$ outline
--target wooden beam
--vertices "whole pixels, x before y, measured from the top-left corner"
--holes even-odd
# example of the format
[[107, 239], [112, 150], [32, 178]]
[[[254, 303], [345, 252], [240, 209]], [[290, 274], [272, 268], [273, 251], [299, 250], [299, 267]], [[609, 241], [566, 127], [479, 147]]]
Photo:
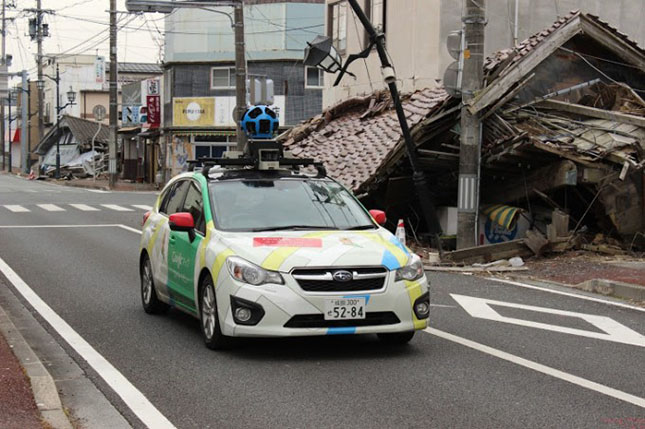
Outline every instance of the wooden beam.
[[533, 51], [529, 53], [515, 65], [511, 66], [510, 70], [503, 76], [498, 77], [492, 84], [487, 87], [468, 103], [468, 108], [472, 114], [476, 114], [503, 96], [515, 83], [519, 81], [529, 74], [533, 69], [552, 54], [574, 36], [582, 31], [580, 22], [580, 17], [578, 16], [554, 32], [545, 40], [535, 47]]
[[533, 252], [525, 245], [524, 240], [520, 239], [506, 242], [467, 248], [445, 253], [441, 261], [445, 261], [468, 264], [479, 263], [485, 263], [503, 259], [508, 259], [515, 256], [526, 257], [532, 256]]
[[583, 32], [627, 62], [636, 66], [645, 71], [645, 56], [631, 45], [627, 43], [616, 35], [599, 25], [599, 24], [584, 17], [581, 21], [581, 27]]
[[625, 123], [645, 128], [645, 118], [633, 115], [612, 111], [571, 103], [555, 100], [546, 100], [539, 103], [538, 106], [549, 109], [567, 112], [589, 117], [609, 120], [617, 122]]
[[483, 200], [487, 203], [509, 203], [521, 200], [528, 194], [530, 196], [534, 194], [534, 190], [544, 192], [564, 186], [575, 186], [577, 183], [577, 168], [574, 162], [566, 160], [567, 161], [560, 161], [538, 169], [526, 176], [525, 180], [523, 179], [513, 182], [505, 181], [507, 182], [497, 185], [489, 185], [483, 192]]

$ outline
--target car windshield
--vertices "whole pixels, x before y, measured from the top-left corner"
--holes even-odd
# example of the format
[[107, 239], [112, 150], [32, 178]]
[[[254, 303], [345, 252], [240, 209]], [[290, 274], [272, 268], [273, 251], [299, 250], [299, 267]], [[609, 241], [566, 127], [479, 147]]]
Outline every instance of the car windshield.
[[329, 180], [301, 179], [286, 179], [260, 179], [223, 181], [211, 183], [210, 190], [216, 225], [220, 230], [243, 231], [295, 230], [318, 229], [371, 229], [375, 228], [370, 216], [348, 191], [338, 184]]

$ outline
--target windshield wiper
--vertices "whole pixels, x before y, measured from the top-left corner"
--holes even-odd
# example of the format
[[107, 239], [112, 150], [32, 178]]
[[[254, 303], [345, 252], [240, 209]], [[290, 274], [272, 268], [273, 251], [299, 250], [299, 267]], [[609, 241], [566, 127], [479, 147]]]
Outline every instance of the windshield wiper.
[[345, 229], [348, 230], [360, 230], [375, 229], [375, 226], [370, 224], [368, 225], [360, 225], [347, 228]]
[[326, 226], [304, 225], [289, 225], [285, 226], [269, 227], [256, 228], [252, 229], [253, 232], [268, 231], [293, 230], [338, 230], [338, 228], [330, 227]]

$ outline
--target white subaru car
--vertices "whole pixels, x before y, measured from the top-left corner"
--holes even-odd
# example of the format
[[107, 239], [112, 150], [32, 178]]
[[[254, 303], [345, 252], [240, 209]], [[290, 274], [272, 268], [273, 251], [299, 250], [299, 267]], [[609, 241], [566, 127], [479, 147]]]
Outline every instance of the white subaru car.
[[270, 172], [244, 169], [214, 169], [204, 173], [184, 173], [173, 178], [161, 192], [153, 209], [145, 215], [140, 250], [141, 296], [144, 310], [148, 313], [159, 313], [173, 307], [200, 319], [204, 339], [208, 348], [217, 349], [228, 346], [232, 337], [264, 337], [376, 333], [386, 343], [407, 343], [417, 330], [426, 328], [429, 311], [429, 291], [421, 260], [380, 225], [385, 222], [385, 213], [378, 211], [369, 212], [341, 185], [328, 177], [313, 177], [291, 171]]

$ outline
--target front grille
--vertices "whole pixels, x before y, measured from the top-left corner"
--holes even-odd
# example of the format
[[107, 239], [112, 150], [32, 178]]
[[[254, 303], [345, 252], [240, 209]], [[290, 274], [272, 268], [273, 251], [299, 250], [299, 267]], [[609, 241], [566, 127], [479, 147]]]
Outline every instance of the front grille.
[[320, 328], [343, 327], [354, 327], [369, 326], [390, 325], [400, 323], [400, 319], [392, 312], [366, 312], [366, 319], [344, 320], [325, 320], [323, 314], [319, 314], [297, 315], [292, 317], [284, 326], [286, 328]]
[[[292, 272], [293, 277], [304, 291], [311, 292], [347, 292], [370, 291], [382, 289], [384, 285], [387, 274], [387, 269], [380, 267], [372, 268], [352, 268], [342, 269], [338, 268], [330, 269], [297, 269]], [[337, 271], [347, 271], [352, 273], [352, 279], [345, 282], [334, 280], [333, 275]]]

